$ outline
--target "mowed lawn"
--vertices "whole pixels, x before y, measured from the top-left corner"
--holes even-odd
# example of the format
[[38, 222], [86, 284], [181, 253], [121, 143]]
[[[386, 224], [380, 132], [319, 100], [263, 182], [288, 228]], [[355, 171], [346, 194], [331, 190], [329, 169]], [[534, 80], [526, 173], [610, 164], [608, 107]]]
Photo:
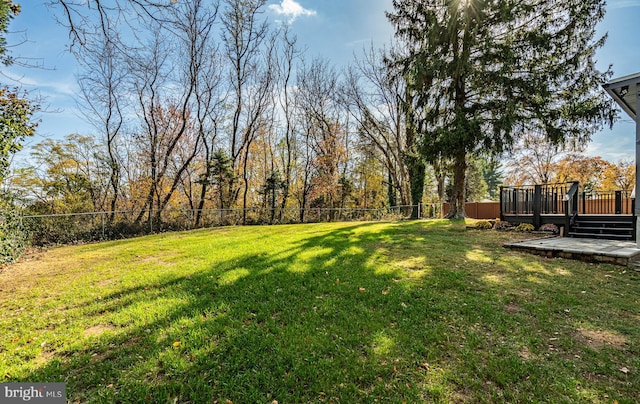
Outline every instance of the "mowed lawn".
[[29, 381], [66, 382], [69, 402], [172, 403], [298, 403], [539, 402], [640, 403], [640, 274], [624, 267], [539, 257], [504, 249], [501, 244], [522, 234], [465, 229], [464, 224], [445, 221], [413, 221], [386, 223], [343, 223], [223, 228], [164, 234], [128, 240], [58, 248], [32, 255], [0, 272], [0, 377], [6, 382]]

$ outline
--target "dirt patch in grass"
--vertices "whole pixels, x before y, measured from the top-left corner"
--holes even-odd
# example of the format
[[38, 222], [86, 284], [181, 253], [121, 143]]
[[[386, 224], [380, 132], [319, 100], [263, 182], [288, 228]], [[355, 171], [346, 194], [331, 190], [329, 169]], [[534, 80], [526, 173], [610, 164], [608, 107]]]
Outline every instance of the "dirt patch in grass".
[[627, 339], [624, 336], [611, 331], [601, 330], [595, 330], [579, 328], [576, 335], [576, 340], [581, 343], [594, 350], [598, 351], [605, 347], [612, 347], [618, 349], [624, 349], [627, 343]]
[[522, 310], [521, 306], [516, 303], [509, 303], [505, 305], [504, 309], [506, 313], [511, 314], [516, 314], [520, 312]]
[[113, 284], [115, 280], [113, 279], [105, 279], [101, 281], [100, 280], [97, 284], [96, 282], [96, 286], [101, 287], [109, 286], [109, 285]]
[[86, 337], [98, 337], [104, 333], [108, 331], [111, 331], [115, 329], [115, 327], [110, 325], [104, 325], [100, 324], [88, 328], [83, 331], [83, 335]]
[[56, 355], [54, 351], [45, 351], [38, 355], [35, 361], [35, 365], [38, 366], [43, 366], [55, 357]]
[[531, 352], [528, 348], [529, 347], [524, 347], [518, 351], [518, 356], [525, 360], [529, 360], [536, 359], [536, 355]]
[[56, 277], [66, 278], [75, 270], [83, 267], [84, 263], [80, 262], [70, 263], [65, 253], [69, 250], [61, 246], [60, 248], [40, 249], [35, 249], [24, 254], [17, 262], [4, 266], [2, 271], [0, 271], [0, 291], [10, 291], [20, 289], [26, 290], [44, 283], [52, 283]]

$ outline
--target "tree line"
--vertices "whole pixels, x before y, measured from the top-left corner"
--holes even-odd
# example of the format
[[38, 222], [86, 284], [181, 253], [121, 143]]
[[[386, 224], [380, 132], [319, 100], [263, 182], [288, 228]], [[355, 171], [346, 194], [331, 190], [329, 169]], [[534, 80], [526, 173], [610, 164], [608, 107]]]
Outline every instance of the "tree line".
[[464, 216], [464, 201], [495, 196], [500, 183], [515, 178], [499, 161], [506, 155], [516, 156], [519, 144], [534, 132], [551, 147], [583, 146], [594, 132], [615, 118], [614, 106], [600, 87], [612, 74], [598, 71], [593, 57], [606, 38], [596, 38], [595, 27], [605, 14], [603, 0], [513, 0], [394, 0], [387, 17], [397, 33], [387, 48], [365, 48], [349, 66], [339, 71], [329, 60], [309, 57], [287, 25], [270, 23], [265, 15], [266, 0], [175, 1], [129, 0], [53, 0], [50, 5], [69, 30], [72, 50], [82, 68], [78, 79], [84, 116], [95, 127], [95, 136], [72, 135], [39, 143], [33, 150], [33, 165], [15, 171], [6, 181], [31, 213], [109, 212], [108, 221], [113, 222], [118, 211], [132, 212], [132, 222], [160, 221], [167, 208], [192, 209], [196, 226], [204, 210], [240, 208], [247, 223], [247, 208], [259, 206], [270, 212], [269, 222], [283, 221], [286, 209], [296, 209], [302, 222], [310, 208], [374, 208], [446, 200], [452, 203], [450, 217]]
[[79, 80], [85, 116], [96, 127], [96, 136], [71, 135], [59, 140], [49, 139], [35, 146], [32, 159], [39, 164], [15, 172], [12, 182], [34, 213], [59, 213], [83, 211], [135, 211], [134, 222], [160, 221], [166, 208], [194, 209], [196, 226], [204, 209], [267, 207], [272, 213], [271, 221], [278, 222], [287, 208], [296, 209], [302, 222], [307, 210], [317, 208], [375, 208], [416, 203], [423, 198], [411, 200], [409, 155], [415, 154], [415, 136], [408, 134], [405, 104], [406, 82], [385, 63], [386, 51], [370, 48], [346, 69], [340, 70], [323, 58], [308, 58], [287, 25], [270, 24], [264, 16], [265, 0], [211, 2], [198, 0], [167, 5], [142, 2], [95, 3], [93, 17], [84, 5], [61, 1], [73, 40], [72, 50], [83, 67]]

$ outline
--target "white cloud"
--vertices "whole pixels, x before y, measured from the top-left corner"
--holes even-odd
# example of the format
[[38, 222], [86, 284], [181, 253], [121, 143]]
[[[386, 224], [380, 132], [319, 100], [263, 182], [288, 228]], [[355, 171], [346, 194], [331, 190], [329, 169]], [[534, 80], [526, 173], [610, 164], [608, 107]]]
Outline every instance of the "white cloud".
[[295, 0], [283, 0], [278, 4], [272, 4], [267, 7], [276, 14], [284, 16], [288, 18], [289, 23], [291, 23], [296, 19], [301, 16], [313, 16], [317, 14], [315, 10], [306, 9]]

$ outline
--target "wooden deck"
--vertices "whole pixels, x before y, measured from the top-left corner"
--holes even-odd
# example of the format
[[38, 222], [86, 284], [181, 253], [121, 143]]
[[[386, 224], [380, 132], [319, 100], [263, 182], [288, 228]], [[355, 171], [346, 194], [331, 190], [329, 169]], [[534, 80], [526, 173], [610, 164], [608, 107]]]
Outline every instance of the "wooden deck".
[[536, 229], [545, 224], [553, 224], [559, 227], [562, 235], [571, 237], [594, 238], [631, 241], [636, 239], [636, 218], [634, 213], [635, 203], [627, 191], [587, 192], [581, 190], [578, 182], [557, 184], [546, 184], [517, 187], [501, 187], [500, 200], [500, 214], [501, 220], [516, 223], [531, 223]]

